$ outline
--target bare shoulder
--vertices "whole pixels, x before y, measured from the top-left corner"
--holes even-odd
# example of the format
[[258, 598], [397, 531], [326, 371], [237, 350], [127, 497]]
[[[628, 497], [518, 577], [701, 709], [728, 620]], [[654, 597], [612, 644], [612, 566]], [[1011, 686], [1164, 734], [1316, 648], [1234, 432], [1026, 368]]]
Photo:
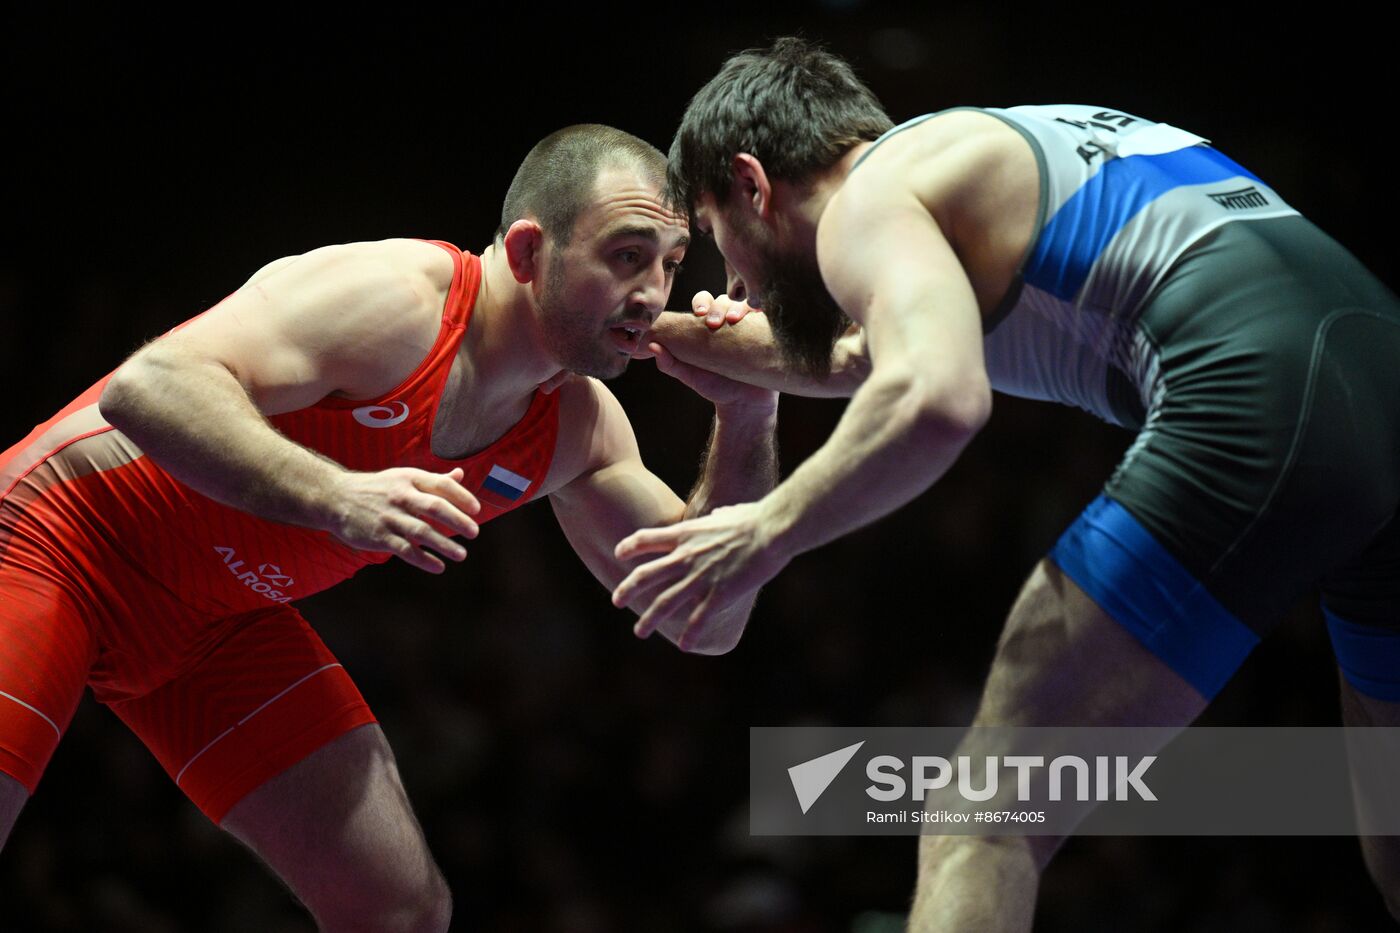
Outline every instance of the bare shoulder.
[[432, 243], [412, 239], [397, 238], [323, 246], [304, 253], [280, 258], [269, 263], [254, 273], [244, 285], [243, 289], [267, 283], [298, 281], [305, 283], [321, 280], [347, 281], [361, 287], [367, 284], [391, 283], [401, 285], [425, 297], [440, 295], [444, 298], [451, 286], [455, 265], [447, 251]]
[[540, 495], [548, 495], [562, 488], [580, 476], [621, 460], [638, 457], [635, 438], [624, 410], [611, 391], [596, 378], [573, 375], [559, 386], [559, 426], [554, 456]]
[[999, 192], [1014, 194], [1039, 182], [1034, 150], [1020, 133], [999, 117], [978, 109], [959, 109], [936, 115], [895, 133], [870, 152], [862, 165], [849, 176], [846, 186], [855, 194], [882, 187], [897, 187], [911, 192], [940, 221], [965, 210], [971, 201], [983, 201]]
[[[841, 267], [872, 262], [870, 254], [852, 255], [854, 245], [873, 242], [874, 235], [897, 225], [910, 245], [919, 241], [924, 255], [949, 249], [971, 282], [983, 315], [992, 313], [1007, 292], [1035, 230], [1040, 200], [1040, 170], [1032, 144], [1003, 119], [983, 111], [967, 109], [938, 114], [897, 132], [867, 152], [865, 160], [851, 172], [824, 212], [818, 227], [819, 258], [824, 276], [842, 275]], [[890, 263], [914, 260], [904, 249], [899, 260], [889, 256]], [[860, 268], [844, 271], [860, 279]]]
[[168, 352], [182, 352], [221, 363], [237, 376], [266, 412], [288, 410], [317, 392], [352, 398], [374, 397], [397, 386], [427, 355], [437, 338], [455, 266], [449, 253], [436, 245], [410, 240], [399, 239], [328, 246], [268, 263], [226, 300], [158, 343]]

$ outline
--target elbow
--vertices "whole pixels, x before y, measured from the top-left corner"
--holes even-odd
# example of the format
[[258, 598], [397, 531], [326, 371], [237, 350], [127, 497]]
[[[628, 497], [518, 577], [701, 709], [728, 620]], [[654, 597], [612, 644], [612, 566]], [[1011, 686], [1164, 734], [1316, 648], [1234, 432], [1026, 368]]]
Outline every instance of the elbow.
[[991, 388], [985, 372], [980, 369], [974, 372], [960, 373], [954, 379], [910, 372], [896, 378], [896, 419], [905, 422], [918, 442], [963, 447], [980, 431], [990, 417], [992, 405]]
[[742, 632], [742, 628], [740, 631], [731, 635], [727, 634], [717, 637], [707, 638], [693, 644], [678, 645], [684, 653], [705, 656], [722, 656], [728, 654], [738, 646]]
[[146, 364], [141, 353], [121, 365], [109, 378], [98, 400], [98, 410], [105, 421], [120, 430], [125, 430], [129, 425], [134, 412], [139, 407], [140, 388], [143, 382], [142, 372]]
[[829, 381], [830, 386], [838, 396], [851, 397], [869, 377], [871, 373], [871, 362], [865, 343], [864, 332], [854, 325], [849, 332], [837, 342], [833, 349], [831, 377]]
[[161, 344], [149, 344], [133, 355], [110, 376], [98, 400], [98, 411], [107, 422], [129, 436], [157, 411], [163, 407], [163, 397], [172, 395], [177, 382], [172, 382], [172, 376], [177, 377], [185, 370], [186, 364], [177, 351]]

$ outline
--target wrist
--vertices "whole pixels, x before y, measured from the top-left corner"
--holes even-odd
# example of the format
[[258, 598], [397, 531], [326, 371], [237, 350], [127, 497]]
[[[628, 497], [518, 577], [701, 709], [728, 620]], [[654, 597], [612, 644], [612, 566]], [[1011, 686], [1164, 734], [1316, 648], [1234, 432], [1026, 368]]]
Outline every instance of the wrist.
[[780, 565], [784, 565], [804, 549], [798, 539], [798, 513], [787, 501], [783, 488], [779, 487], [755, 503], [759, 510], [758, 523], [765, 552], [777, 559]]
[[716, 418], [724, 424], [762, 428], [771, 428], [776, 426], [779, 393], [766, 389], [749, 386], [741, 397], [715, 403]]
[[318, 470], [314, 480], [307, 484], [307, 495], [305, 501], [305, 524], [314, 529], [334, 533], [343, 525], [348, 513], [349, 492], [346, 486], [351, 471], [326, 464], [329, 469]]

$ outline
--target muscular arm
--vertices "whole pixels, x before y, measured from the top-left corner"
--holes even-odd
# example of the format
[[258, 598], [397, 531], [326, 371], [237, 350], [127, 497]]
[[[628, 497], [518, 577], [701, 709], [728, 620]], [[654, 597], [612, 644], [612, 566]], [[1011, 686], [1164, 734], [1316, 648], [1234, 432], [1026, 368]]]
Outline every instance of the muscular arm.
[[[820, 380], [793, 370], [782, 360], [765, 315], [756, 312], [746, 314], [740, 321], [713, 329], [705, 324], [705, 318], [681, 313], [664, 313], [652, 328], [651, 336], [683, 361], [742, 382], [790, 394], [813, 397], [849, 397], [856, 391], [869, 373], [870, 367], [863, 330], [854, 325], [834, 348], [830, 376]], [[699, 292], [693, 300], [696, 306], [731, 302], [726, 296], [712, 297], [708, 292]]]
[[668, 624], [684, 599], [722, 606], [746, 596], [773, 576], [793, 555], [816, 547], [876, 519], [911, 499], [943, 474], [982, 425], [990, 412], [990, 389], [983, 362], [981, 320], [974, 292], [953, 250], [927, 209], [898, 179], [867, 173], [858, 185], [851, 183], [829, 203], [818, 230], [818, 253], [824, 278], [835, 299], [864, 327], [873, 366], [829, 441], [761, 502], [668, 528], [638, 532], [621, 543], [618, 555], [629, 560], [648, 553], [666, 555], [636, 569], [616, 590], [615, 599], [630, 601], [662, 589], [674, 595], [671, 606], [653, 605], [661, 624]]
[[[175, 332], [142, 348], [112, 375], [99, 402], [102, 415], [177, 479], [211, 498], [268, 519], [331, 531], [353, 546], [392, 551], [426, 570], [442, 570], [442, 562], [414, 546], [415, 541], [460, 560], [461, 546], [434, 532], [418, 516], [430, 516], [452, 530], [475, 535], [475, 526], [462, 511], [475, 511], [476, 503], [457, 483], [415, 469], [357, 475], [276, 431], [266, 416], [306, 407], [337, 391], [349, 397], [370, 397], [393, 388], [426, 354], [436, 333], [442, 301], [423, 250], [437, 247], [399, 243], [330, 247], [270, 265], [222, 303]], [[394, 516], [386, 528], [380, 504], [392, 497], [416, 514]]]
[[[616, 543], [639, 528], [667, 524], [712, 512], [717, 507], [759, 498], [773, 488], [777, 471], [775, 442], [776, 402], [770, 395], [737, 389], [733, 394], [744, 397], [718, 405], [700, 476], [686, 503], [643, 466], [632, 428], [620, 406], [608, 390], [595, 380], [576, 379], [562, 388], [561, 415], [571, 425], [587, 425], [587, 435], [569, 443], [587, 450], [583, 471], [552, 494], [550, 499], [564, 532], [586, 565], [607, 588], [613, 589], [635, 563], [615, 557]], [[683, 618], [661, 629], [665, 636], [684, 650], [705, 654], [722, 654], [735, 647], [754, 604], [752, 597], [726, 607], [703, 632], [688, 632]], [[684, 381], [700, 381], [714, 388], [726, 381], [692, 371], [663, 352], [657, 364]], [[638, 634], [650, 633], [641, 620], [638, 624]]]
[[778, 549], [793, 554], [814, 548], [886, 514], [925, 490], [949, 468], [990, 414], [991, 394], [983, 359], [981, 319], [973, 290], [954, 252], [932, 217], [911, 192], [889, 185], [867, 185], [833, 200], [818, 232], [818, 252], [827, 286], [839, 303], [864, 323], [873, 365], [871, 374], [854, 396], [831, 438], [766, 501]]

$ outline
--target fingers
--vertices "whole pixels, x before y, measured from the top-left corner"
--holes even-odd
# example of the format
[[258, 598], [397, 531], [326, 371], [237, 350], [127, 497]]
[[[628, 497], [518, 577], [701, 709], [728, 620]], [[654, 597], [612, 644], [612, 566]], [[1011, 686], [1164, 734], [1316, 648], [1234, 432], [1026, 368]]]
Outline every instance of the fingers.
[[441, 574], [445, 569], [445, 564], [435, 556], [417, 547], [410, 541], [404, 538], [395, 536], [387, 540], [388, 550], [399, 558], [413, 566], [434, 574]]
[[726, 295], [713, 296], [708, 292], [698, 292], [692, 300], [692, 310], [695, 315], [704, 317], [706, 326], [715, 331], [726, 324], [735, 325], [754, 310], [742, 297]]
[[621, 608], [631, 605], [637, 598], [639, 593], [653, 589], [659, 584], [658, 575], [663, 572], [663, 568], [658, 567], [654, 561], [635, 568], [628, 575], [613, 591], [612, 600], [615, 607]]
[[706, 624], [709, 619], [709, 610], [716, 595], [711, 591], [691, 610], [686, 625], [677, 642], [677, 646], [684, 651], [693, 651], [698, 647], [703, 636]]
[[716, 330], [724, 324], [731, 301], [727, 296], [722, 295], [717, 297], [706, 291], [700, 291], [692, 298], [692, 312], [698, 317], [704, 317], [706, 326], [712, 330]]
[[480, 509], [480, 504], [474, 495], [463, 486], [464, 472], [461, 468], [456, 468], [445, 474], [437, 474], [414, 470], [413, 485], [421, 491], [441, 497], [467, 515], [476, 515]]
[[629, 561], [644, 554], [669, 552], [678, 544], [681, 536], [685, 533], [685, 521], [661, 528], [639, 530], [620, 541], [615, 549], [614, 555], [618, 560]]
[[655, 358], [657, 367], [664, 373], [680, 380], [688, 385], [693, 385], [687, 377], [696, 371], [696, 368], [681, 361], [662, 345], [654, 342], [647, 346]]
[[479, 535], [479, 523], [469, 516], [480, 511], [479, 501], [461, 484], [465, 474], [463, 468], [456, 468], [442, 475], [415, 470], [410, 475], [410, 485], [414, 491], [399, 501], [403, 514], [389, 518], [388, 528], [392, 533], [393, 552], [408, 563], [432, 573], [442, 573], [446, 566], [438, 556], [457, 562], [466, 559], [467, 551], [462, 544], [449, 538], [449, 534], [459, 534], [470, 539]]
[[685, 613], [685, 609], [693, 599], [689, 595], [691, 581], [683, 581], [669, 588], [651, 604], [634, 626], [634, 634], [639, 638], [647, 638], [660, 627], [677, 615]]
[[425, 493], [416, 496], [407, 503], [408, 509], [420, 517], [430, 519], [439, 526], [447, 529], [454, 534], [460, 534], [469, 539], [475, 539], [479, 533], [479, 524], [445, 499]]
[[702, 317], [708, 314], [710, 306], [714, 299], [713, 293], [707, 291], [699, 291], [692, 297], [692, 311], [694, 315]]
[[614, 592], [613, 602], [619, 608], [630, 607], [642, 614], [640, 607], [648, 607], [653, 604], [655, 594], [670, 586], [686, 572], [684, 565], [677, 566], [678, 559], [673, 553], [635, 568]]
[[409, 517], [405, 517], [396, 522], [391, 523], [390, 527], [397, 536], [409, 541], [417, 548], [429, 548], [446, 558], [459, 562], [465, 559], [467, 552], [465, 547], [442, 534], [425, 521]]
[[681, 360], [660, 344], [652, 344], [657, 367], [663, 373], [677, 380], [706, 399], [717, 403], [726, 400], [726, 396], [733, 394], [733, 383], [724, 377]]

